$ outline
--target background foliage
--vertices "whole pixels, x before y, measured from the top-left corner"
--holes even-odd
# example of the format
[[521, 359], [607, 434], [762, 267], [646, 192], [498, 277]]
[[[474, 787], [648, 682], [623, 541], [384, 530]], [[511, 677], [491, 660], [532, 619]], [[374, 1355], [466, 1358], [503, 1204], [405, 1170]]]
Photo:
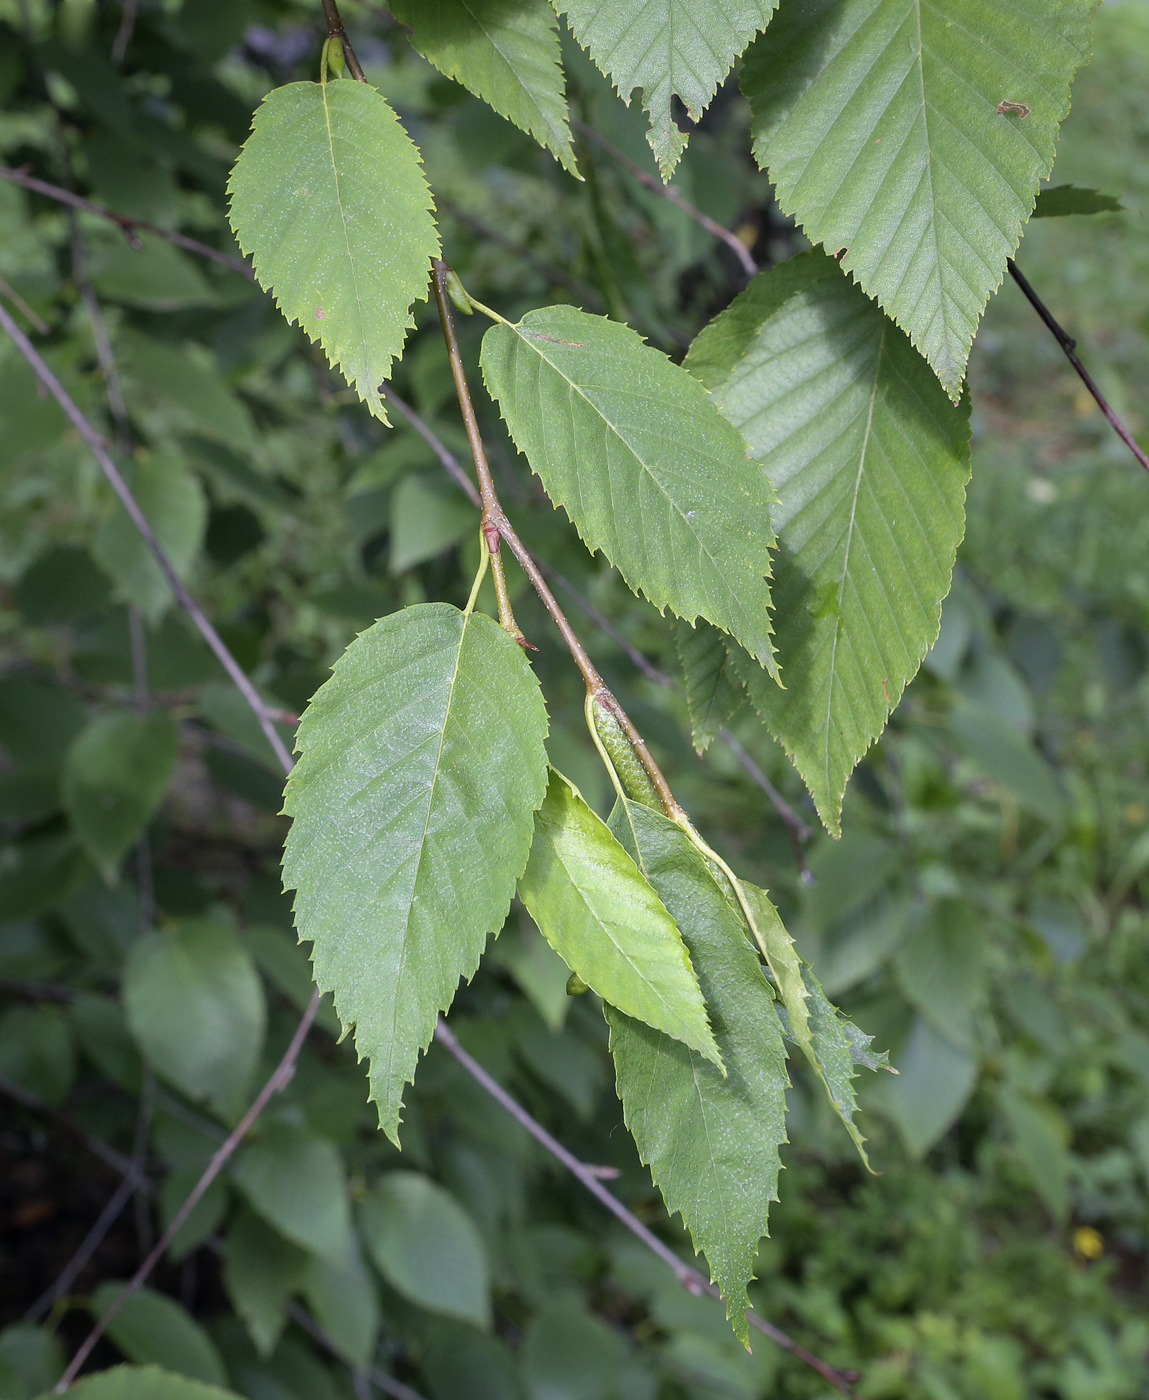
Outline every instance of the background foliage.
[[[1149, 1183], [1149, 1051], [1144, 904], [1149, 867], [1145, 763], [1149, 605], [1145, 485], [1014, 288], [993, 299], [971, 363], [977, 404], [968, 532], [937, 646], [848, 789], [841, 842], [814, 835], [804, 883], [780, 821], [721, 738], [695, 758], [682, 688], [641, 677], [606, 631], [584, 627], [597, 663], [651, 739], [702, 831], [772, 892], [827, 988], [902, 1071], [862, 1086], [862, 1123], [879, 1177], [867, 1178], [805, 1070], [796, 1065], [785, 1184], [750, 1292], [754, 1306], [836, 1364], [860, 1370], [865, 1397], [1120, 1400], [1146, 1394], [1145, 1258]], [[269, 749], [118, 513], [84, 448], [7, 346], [0, 346], [0, 745], [0, 973], [5, 1237], [0, 1264], [0, 1397], [22, 1400], [42, 1392], [153, 1231], [173, 1210], [284, 1047], [311, 986], [279, 884], [281, 786]], [[294, 1078], [181, 1235], [171, 1260], [114, 1324], [100, 1360], [150, 1362], [261, 1400], [351, 1395], [350, 1369], [372, 1358], [433, 1400], [820, 1395], [823, 1382], [762, 1339], [746, 1356], [713, 1301], [689, 1296], [434, 1047], [407, 1099], [402, 1157], [378, 1131], [361, 1069], [326, 1008]], [[134, 486], [165, 543], [266, 695], [296, 715], [351, 637], [374, 618], [427, 598], [463, 604], [477, 560], [472, 511], [414, 432], [382, 429], [248, 280], [145, 233], [135, 251], [115, 227], [0, 182], [0, 276], [45, 326], [37, 342], [86, 413], [138, 447]], [[0, 157], [126, 214], [227, 246], [223, 183], [264, 92], [316, 70], [320, 29], [311, 3], [143, 4], [122, 67], [111, 63], [119, 6], [0, 2]], [[444, 248], [472, 291], [512, 319], [553, 299], [624, 317], [674, 357], [743, 284], [731, 253], [576, 131], [578, 185], [526, 136], [417, 57], [396, 24], [372, 6], [346, 7], [360, 59], [419, 141], [439, 203]], [[1093, 64], [1079, 78], [1054, 177], [1119, 193], [1129, 212], [1033, 224], [1018, 258], [1086, 348], [1106, 391], [1135, 427], [1149, 377], [1145, 214], [1149, 209], [1149, 9], [1127, 0], [1098, 11]], [[518, 912], [451, 1016], [462, 1042], [583, 1159], [618, 1169], [618, 1194], [687, 1253], [621, 1126], [598, 1007], [565, 994], [566, 972]], [[523, 469], [492, 404], [482, 419], [504, 500], [528, 540], [662, 671], [680, 672], [674, 630], [584, 550]], [[702, 209], [746, 238], [763, 264], [804, 248], [745, 155], [751, 114], [730, 81], [690, 140], [674, 178]], [[551, 702], [550, 756], [604, 815], [609, 794], [583, 725], [582, 690], [511, 565], [517, 611]], [[74, 1130], [136, 1155], [151, 1181], [62, 1300], [25, 1321], [117, 1186]], [[452, 448], [464, 449], [442, 339], [425, 308], [394, 384]], [[623, 109], [600, 74], [564, 39], [574, 112], [651, 170], [643, 113]], [[788, 762], [747, 709], [731, 722], [738, 739], [813, 826], [817, 821]], [[101, 372], [83, 285], [103, 304], [127, 414], [117, 423]], [[335, 1356], [299, 1323], [300, 1302], [328, 1334]], [[477, 364], [479, 331], [462, 321], [465, 355]], [[553, 113], [534, 120], [565, 150]], [[118, 884], [102, 878], [136, 844]]]

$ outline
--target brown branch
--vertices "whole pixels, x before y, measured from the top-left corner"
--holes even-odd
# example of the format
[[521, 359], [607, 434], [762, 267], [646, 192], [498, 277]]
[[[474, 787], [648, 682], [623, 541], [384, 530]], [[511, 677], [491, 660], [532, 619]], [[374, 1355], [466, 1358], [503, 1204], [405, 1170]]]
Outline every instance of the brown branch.
[[138, 1187], [128, 1174], [126, 1175], [69, 1261], [51, 1286], [40, 1295], [24, 1314], [24, 1321], [37, 1322], [52, 1310], [57, 1302], [69, 1292], [76, 1280], [90, 1261]]
[[292, 760], [261, 697], [201, 608], [178, 575], [155, 533], [95, 429], [82, 413], [28, 338], [20, 329], [4, 306], [0, 302], [0, 328], [6, 331], [45, 387], [54, 397], [92, 452], [124, 508], [150, 549], [174, 594], [254, 713], [285, 773], [291, 770]]
[[3, 277], [0, 277], [0, 293], [4, 296], [20, 311], [39, 334], [48, 334], [52, 327], [41, 318], [38, 314]]
[[1011, 275], [1040, 318], [1053, 335], [1077, 374], [1098, 405], [1107, 420], [1143, 468], [1149, 471], [1149, 457], [1136, 441], [1124, 423], [1108, 401], [1076, 353], [1076, 343], [1058, 322], [1013, 260], [1009, 258], [1007, 265]]
[[329, 39], [336, 39], [340, 42], [345, 57], [347, 68], [355, 80], [365, 82], [366, 78], [363, 70], [346, 34], [336, 0], [322, 0]]
[[[721, 1290], [696, 1270], [685, 1263], [604, 1186], [593, 1168], [581, 1162], [539, 1123], [464, 1049], [444, 1021], [439, 1019], [434, 1037], [478, 1083], [538, 1142], [565, 1167], [634, 1235], [672, 1270], [680, 1283], [695, 1295], [707, 1294], [721, 1300]], [[849, 1377], [808, 1351], [781, 1329], [751, 1311], [746, 1314], [748, 1323], [813, 1369], [844, 1395], [855, 1396]]]
[[272, 1097], [290, 1081], [304, 1042], [318, 1011], [320, 994], [315, 990], [282, 1058], [240, 1121], [213, 1155], [208, 1165], [156, 1244], [114, 1301], [98, 1320], [74, 1355], [66, 1371], [52, 1393], [62, 1393], [68, 1389], [111, 1322], [126, 1302], [143, 1284], [164, 1255], [172, 1241], [206, 1191], [225, 1166]]
[[49, 183], [31, 175], [25, 170], [0, 166], [0, 177], [46, 197], [105, 219], [119, 226], [137, 249], [140, 245], [137, 233], [141, 231], [156, 235], [188, 251], [210, 259], [254, 281], [256, 276], [250, 265], [215, 248], [178, 232], [137, 219], [118, 214], [99, 204], [62, 187]]
[[673, 184], [665, 184], [644, 170], [591, 126], [576, 117], [572, 117], [573, 124], [616, 162], [650, 191], [672, 203], [714, 237], [727, 245], [735, 255], [748, 279], [752, 279], [759, 269], [749, 250], [736, 234], [708, 216], [690, 201]]

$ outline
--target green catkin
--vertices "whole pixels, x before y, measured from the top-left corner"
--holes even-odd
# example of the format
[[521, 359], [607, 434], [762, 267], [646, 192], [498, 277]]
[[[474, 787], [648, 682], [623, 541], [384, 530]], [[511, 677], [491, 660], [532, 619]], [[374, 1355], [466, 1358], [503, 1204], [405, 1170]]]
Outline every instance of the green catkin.
[[632, 745], [615, 716], [596, 703], [591, 706], [597, 733], [615, 769], [624, 790], [630, 799], [661, 812], [663, 806], [656, 790]]

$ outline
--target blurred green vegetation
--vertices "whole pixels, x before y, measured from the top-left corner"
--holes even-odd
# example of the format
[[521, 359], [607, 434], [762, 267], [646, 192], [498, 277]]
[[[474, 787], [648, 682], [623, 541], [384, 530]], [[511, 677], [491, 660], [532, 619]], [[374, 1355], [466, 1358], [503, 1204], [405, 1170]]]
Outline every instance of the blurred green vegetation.
[[[937, 647], [849, 788], [841, 843], [816, 834], [806, 848], [814, 883], [803, 882], [781, 821], [727, 744], [693, 755], [680, 690], [643, 677], [608, 633], [571, 602], [573, 619], [709, 839], [774, 895], [826, 986], [901, 1070], [862, 1086], [863, 1126], [879, 1176], [868, 1177], [799, 1064], [781, 1197], [752, 1292], [757, 1309], [836, 1365], [857, 1370], [866, 1400], [1130, 1400], [1149, 1395], [1149, 793], [1149, 487], [1015, 287], [1008, 281], [988, 310], [972, 364], [976, 438], [968, 533]], [[0, 352], [0, 1074], [49, 1112], [4, 1102], [0, 1399], [37, 1395], [85, 1331], [92, 1291], [130, 1272], [151, 1229], [174, 1211], [249, 1091], [281, 1053], [310, 985], [277, 876], [280, 783], [252, 720], [121, 528], [93, 461], [8, 345]], [[376, 1131], [361, 1069], [326, 1011], [293, 1081], [180, 1237], [178, 1250], [103, 1350], [227, 1383], [253, 1400], [351, 1396], [350, 1369], [370, 1356], [433, 1400], [656, 1400], [824, 1396], [824, 1382], [764, 1339], [746, 1356], [713, 1301], [689, 1296], [436, 1048], [410, 1096], [402, 1158]], [[116, 227], [0, 181], [0, 295], [21, 298], [50, 364], [112, 442], [126, 437], [192, 585], [268, 698], [297, 713], [350, 638], [376, 616], [423, 598], [464, 600], [479, 548], [461, 496], [411, 429], [381, 430], [244, 277], [146, 234], [134, 252]], [[115, 209], [229, 249], [222, 186], [254, 105], [271, 86], [316, 71], [317, 6], [280, 0], [143, 2], [122, 68], [108, 62], [122, 16], [115, 4], [0, 0], [0, 159]], [[418, 59], [380, 9], [360, 3], [346, 14], [368, 74], [410, 124], [439, 197], [446, 253], [474, 293], [509, 317], [556, 299], [623, 316], [674, 355], [742, 285], [730, 252], [584, 139], [580, 186], [520, 133]], [[1097, 12], [1094, 63], [1079, 76], [1053, 179], [1119, 194], [1127, 212], [1034, 223], [1017, 256], [1134, 432], [1149, 432], [1149, 5], [1111, 0]], [[623, 1129], [597, 1007], [565, 993], [565, 972], [516, 911], [450, 1020], [465, 1045], [579, 1156], [619, 1171], [614, 1190], [687, 1255]], [[178, 721], [179, 758], [144, 851], [108, 886], [79, 847], [60, 784], [77, 733], [139, 695]], [[656, 667], [675, 673], [669, 625], [586, 552], [543, 499], [486, 401], [482, 418], [504, 499], [527, 542]], [[804, 247], [745, 158], [745, 109], [729, 83], [693, 138], [675, 182], [712, 217], [741, 232], [764, 264]], [[151, 1052], [145, 954], [153, 916], [170, 943], [232, 969], [227, 1073]], [[124, 1216], [41, 1331], [19, 1321], [68, 1260], [116, 1184], [51, 1115], [130, 1152], [141, 1146], [159, 1198]], [[512, 567], [518, 613], [552, 704], [551, 758], [603, 809], [607, 788], [582, 723], [582, 688]], [[443, 345], [424, 306], [394, 385], [451, 448], [464, 452]], [[574, 109], [647, 169], [643, 126], [571, 45]], [[817, 821], [782, 753], [747, 711], [732, 724], [740, 743], [812, 826]], [[103, 307], [128, 419], [114, 421], [81, 288], [86, 277]], [[416, 1191], [425, 1233], [398, 1240], [383, 1226], [388, 1198]], [[301, 1297], [344, 1357], [331, 1357], [283, 1309]], [[173, 1045], [200, 1005], [189, 991], [161, 1008]], [[463, 322], [464, 351], [474, 367], [479, 333]], [[133, 651], [129, 597], [146, 613]]]

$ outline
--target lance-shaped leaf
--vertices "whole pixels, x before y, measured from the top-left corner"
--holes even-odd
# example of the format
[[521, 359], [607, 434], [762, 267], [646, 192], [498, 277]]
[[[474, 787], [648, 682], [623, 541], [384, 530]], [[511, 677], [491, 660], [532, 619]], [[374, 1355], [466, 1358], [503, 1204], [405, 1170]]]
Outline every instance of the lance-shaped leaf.
[[437, 1015], [450, 1005], [460, 978], [473, 975], [488, 934], [500, 928], [528, 858], [535, 812], [546, 789], [546, 713], [539, 687], [520, 647], [491, 618], [429, 603], [381, 619], [353, 642], [304, 714], [296, 737], [301, 756], [288, 784], [285, 807], [294, 820], [283, 855], [285, 885], [296, 890], [295, 909], [300, 937], [311, 941], [319, 989], [332, 992], [343, 1025], [355, 1027], [357, 1050], [370, 1061], [371, 1090], [384, 1130], [397, 1141], [403, 1090], [433, 1032]]
[[301, 82], [274, 89], [264, 100], [229, 181], [231, 223], [241, 248], [251, 257], [259, 283], [272, 292], [283, 314], [318, 342], [376, 416], [387, 422], [379, 391], [412, 323], [410, 305], [426, 294], [430, 261], [440, 251], [430, 194], [417, 151], [387, 102], [370, 84], [334, 80], [323, 85]]
[[701, 615], [733, 636], [764, 665], [773, 665], [770, 637], [769, 550], [774, 538], [768, 511], [775, 498], [762, 472], [747, 459], [745, 444], [692, 377], [624, 325], [564, 305], [530, 312], [519, 325], [497, 324], [485, 334], [482, 352], [483, 374], [513, 437], [552, 498], [565, 509], [591, 550], [601, 550], [634, 590], [689, 622]]
[[867, 1167], [869, 1163], [863, 1145], [864, 1141], [852, 1119], [858, 1105], [852, 1083], [857, 1062], [873, 1069], [887, 1067], [887, 1056], [868, 1051], [871, 1040], [830, 1003], [808, 964], [798, 956], [793, 940], [765, 891], [747, 882], [742, 882], [756, 933], [763, 945], [781, 995], [785, 1034], [801, 1050], [823, 1084], [832, 1105], [841, 1118]]
[[535, 819], [535, 835], [527, 868], [519, 884], [520, 896], [538, 927], [569, 967], [609, 1004], [684, 1043], [721, 1067], [722, 1061], [711, 1030], [698, 981], [674, 919], [629, 854], [566, 778], [552, 769], [546, 798]]
[[547, 0], [434, 0], [398, 0], [389, 7], [396, 18], [411, 28], [411, 42], [437, 69], [461, 84], [548, 148], [569, 172], [578, 174], [572, 144], [555, 12]]
[[908, 333], [954, 401], [959, 397], [971, 341], [989, 295], [1000, 283], [1053, 158], [1058, 126], [1069, 111], [1069, 88], [1075, 70], [1089, 55], [1089, 16], [1096, 0], [856, 0], [785, 0], [773, 24], [748, 54], [742, 71], [742, 87], [751, 104], [755, 156], [773, 180], [781, 208], [798, 219], [812, 241], [842, 252], [841, 263]]
[[733, 665], [723, 634], [702, 621], [693, 627], [677, 621], [673, 630], [682, 673], [694, 745], [699, 754], [703, 752], [744, 703], [745, 693]]
[[665, 179], [669, 179], [687, 144], [687, 137], [672, 120], [672, 99], [679, 96], [693, 121], [699, 119], [738, 56], [755, 34], [767, 26], [778, 0], [555, 0], [577, 38], [628, 104], [636, 87], [643, 88], [643, 104], [652, 124], [647, 137]]
[[909, 342], [824, 254], [814, 251], [761, 275], [696, 341], [687, 361], [746, 440], [780, 498], [774, 513], [779, 545], [775, 584], [779, 658], [788, 689], [769, 684], [748, 658], [738, 666], [753, 703], [797, 765], [828, 828], [836, 835], [845, 785], [855, 765], [883, 729], [887, 716], [938, 634], [941, 601], [947, 591], [964, 523], [964, 495], [968, 474], [968, 406], [954, 408]]
[[619, 1091], [627, 1124], [671, 1212], [680, 1211], [696, 1247], [705, 1253], [713, 1279], [722, 1289], [736, 1333], [747, 1343], [747, 1289], [761, 1237], [767, 1232], [769, 1205], [777, 1196], [780, 1144], [785, 1142], [785, 1093], [788, 1083], [781, 1026], [771, 992], [737, 907], [712, 877], [705, 862], [679, 827], [651, 809], [626, 799], [618, 804], [610, 822], [677, 920], [698, 975], [728, 1074], [724, 1077], [695, 1051], [608, 1006], [607, 1012]]

